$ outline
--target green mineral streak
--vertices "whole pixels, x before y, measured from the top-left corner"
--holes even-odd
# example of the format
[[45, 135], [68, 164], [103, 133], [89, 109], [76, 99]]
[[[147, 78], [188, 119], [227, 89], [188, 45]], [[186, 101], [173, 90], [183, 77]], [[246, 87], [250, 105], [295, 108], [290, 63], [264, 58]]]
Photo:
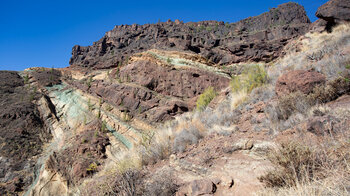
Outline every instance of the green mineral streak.
[[122, 143], [129, 149], [131, 149], [133, 146], [131, 142], [121, 134], [119, 133], [111, 127], [108, 125], [107, 124], [107, 129]]
[[[68, 121], [73, 121], [71, 120], [79, 121], [83, 122], [85, 117], [93, 116], [88, 109], [88, 100], [80, 92], [69, 89], [63, 89], [67, 86], [63, 85], [56, 85], [52, 87], [48, 87], [48, 90], [50, 90], [58, 101], [58, 105], [66, 108], [66, 112], [63, 114], [65, 119]], [[122, 143], [129, 149], [132, 148], [132, 144], [126, 137], [114, 130], [111, 126], [107, 125], [107, 129]], [[101, 111], [114, 121], [132, 131], [136, 133], [140, 133], [138, 131], [126, 123], [125, 123], [117, 118], [112, 114], [102, 109]]]

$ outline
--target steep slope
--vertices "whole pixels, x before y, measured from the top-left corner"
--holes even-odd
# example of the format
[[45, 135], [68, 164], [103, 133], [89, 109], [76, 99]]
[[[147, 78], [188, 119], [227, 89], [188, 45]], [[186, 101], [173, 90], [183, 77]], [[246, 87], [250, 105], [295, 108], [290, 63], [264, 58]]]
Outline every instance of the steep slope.
[[[231, 24], [213, 21], [183, 24], [179, 21], [146, 25], [118, 26], [89, 47], [74, 46], [70, 67], [61, 69], [32, 68], [19, 72], [0, 72], [1, 107], [0, 130], [0, 195], [23, 195], [229, 195], [282, 194], [291, 190], [301, 194], [304, 188], [311, 188], [314, 194], [348, 195], [349, 159], [349, 136], [350, 119], [349, 104], [350, 86], [349, 25], [342, 25], [331, 28], [329, 32], [305, 33], [310, 25], [302, 6], [294, 3], [286, 3], [261, 15]], [[282, 161], [274, 160], [278, 155], [283, 156]]]
[[44, 144], [51, 139], [51, 132], [42, 118], [37, 106], [32, 101], [42, 96], [37, 91], [37, 87], [29, 86], [28, 83], [29, 78], [26, 75], [24, 80], [17, 72], [0, 71], [0, 109], [1, 113], [0, 122], [0, 156], [1, 170], [0, 180], [0, 195], [11, 195], [26, 190], [31, 183], [33, 183], [35, 176], [33, 172], [36, 166], [36, 162], [40, 157], [41, 153], [43, 152]]

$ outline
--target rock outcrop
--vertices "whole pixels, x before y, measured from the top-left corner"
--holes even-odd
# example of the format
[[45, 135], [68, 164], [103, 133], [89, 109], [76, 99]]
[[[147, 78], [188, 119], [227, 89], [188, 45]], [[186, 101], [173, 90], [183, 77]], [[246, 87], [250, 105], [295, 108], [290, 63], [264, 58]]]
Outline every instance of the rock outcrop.
[[332, 27], [338, 24], [343, 22], [350, 21], [350, 1], [346, 0], [331, 0], [326, 3], [317, 9], [316, 16], [320, 19], [316, 21], [314, 25], [313, 26], [321, 27], [325, 27], [326, 30], [330, 31]]
[[324, 75], [320, 73], [312, 71], [304, 70], [294, 70], [296, 71], [291, 71], [284, 74], [279, 77], [276, 83], [275, 92], [280, 96], [299, 91], [305, 94], [307, 94], [311, 93], [315, 86], [318, 85], [323, 84], [327, 81]]
[[140, 60], [124, 66], [120, 69], [115, 69], [111, 71], [109, 76], [112, 80], [106, 78], [106, 80], [95, 80], [91, 82], [90, 87], [75, 81], [72, 85], [93, 95], [100, 97], [105, 101], [115, 106], [119, 107], [121, 111], [125, 112], [134, 117], [138, 117], [151, 123], [160, 122], [173, 119], [174, 116], [192, 110], [194, 107], [196, 97], [203, 93], [208, 87], [214, 87], [218, 92], [229, 85], [229, 77], [201, 69], [188, 68], [184, 69], [177, 69], [173, 66], [159, 65], [151, 61]]
[[40, 114], [36, 105], [31, 102], [39, 96], [34, 87], [32, 88], [23, 86], [28, 82], [28, 78], [24, 80], [18, 73], [14, 72], [0, 71], [0, 195], [15, 195], [27, 189], [29, 185], [33, 182], [33, 171], [36, 165], [36, 161], [42, 150], [43, 145], [51, 138], [50, 131], [46, 129], [46, 128], [40, 117]]
[[308, 30], [310, 22], [305, 12], [303, 7], [295, 3], [286, 3], [258, 16], [245, 19], [236, 23], [228, 23], [213, 21], [192, 22], [184, 23], [179, 21], [173, 22], [171, 21], [154, 24], [136, 25], [123, 25], [117, 26], [112, 30], [107, 32], [105, 36], [91, 46], [84, 47], [77, 45], [73, 47], [72, 54], [70, 61], [71, 66], [85, 67], [98, 69], [116, 67], [121, 64], [125, 64], [131, 55], [154, 48], [161, 49], [187, 51], [200, 54], [211, 61], [222, 65], [247, 61], [263, 61], [268, 62], [282, 55], [283, 46], [287, 44], [289, 40], [303, 34]]

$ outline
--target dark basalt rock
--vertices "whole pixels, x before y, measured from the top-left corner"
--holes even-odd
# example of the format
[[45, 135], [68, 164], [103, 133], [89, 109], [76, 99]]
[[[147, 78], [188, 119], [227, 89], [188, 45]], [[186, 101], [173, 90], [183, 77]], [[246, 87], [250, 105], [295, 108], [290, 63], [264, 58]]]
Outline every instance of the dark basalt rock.
[[346, 0], [331, 0], [329, 1], [317, 9], [316, 16], [320, 18], [330, 22], [333, 21], [350, 21], [350, 1]]
[[115, 67], [119, 64], [123, 64], [127, 59], [132, 54], [154, 48], [170, 50], [189, 51], [200, 54], [212, 61], [221, 65], [246, 61], [270, 61], [276, 58], [282, 54], [282, 49], [290, 40], [303, 34], [308, 30], [310, 22], [303, 7], [295, 3], [287, 3], [274, 8], [267, 12], [255, 17], [251, 17], [235, 23], [228, 24], [223, 22], [211, 21], [193, 22], [183, 23], [178, 21], [174, 22], [169, 21], [156, 24], [135, 25], [123, 25], [117, 26], [112, 30], [107, 32], [105, 36], [91, 46], [83, 47], [77, 45], [73, 47], [70, 62], [71, 66], [75, 66], [98, 69]]
[[316, 16], [322, 21], [324, 21], [325, 25], [326, 30], [331, 31], [331, 28], [336, 25], [343, 22], [349, 22], [350, 20], [350, 1], [348, 0], [331, 0], [326, 3], [317, 9]]
[[25, 81], [16, 72], [0, 71], [0, 195], [16, 195], [24, 190], [31, 184], [34, 177], [33, 173], [37, 157], [42, 151], [42, 147], [43, 143], [50, 139], [51, 135], [45, 128], [36, 105], [31, 102], [31, 96], [34, 92], [27, 86], [25, 87]]

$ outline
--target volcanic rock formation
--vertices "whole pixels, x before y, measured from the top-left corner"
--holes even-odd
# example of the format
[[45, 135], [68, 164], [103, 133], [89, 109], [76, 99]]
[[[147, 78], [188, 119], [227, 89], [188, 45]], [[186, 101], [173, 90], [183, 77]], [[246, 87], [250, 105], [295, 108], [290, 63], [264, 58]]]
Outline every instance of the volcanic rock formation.
[[135, 53], [145, 51], [153, 48], [160, 49], [187, 51], [199, 54], [213, 62], [223, 65], [234, 63], [250, 61], [263, 61], [268, 62], [282, 55], [283, 46], [287, 44], [288, 40], [304, 34], [308, 29], [310, 22], [303, 7], [295, 3], [285, 3], [267, 12], [255, 17], [251, 17], [235, 23], [228, 23], [213, 21], [191, 22], [186, 23], [169, 21], [155, 24], [136, 25], [138, 24], [117, 26], [112, 30], [107, 32], [105, 36], [91, 46], [84, 47], [77, 45], [73, 47], [70, 63], [72, 67], [76, 66], [93, 68], [97, 69], [102, 68], [111, 68], [127, 62], [128, 57]]

